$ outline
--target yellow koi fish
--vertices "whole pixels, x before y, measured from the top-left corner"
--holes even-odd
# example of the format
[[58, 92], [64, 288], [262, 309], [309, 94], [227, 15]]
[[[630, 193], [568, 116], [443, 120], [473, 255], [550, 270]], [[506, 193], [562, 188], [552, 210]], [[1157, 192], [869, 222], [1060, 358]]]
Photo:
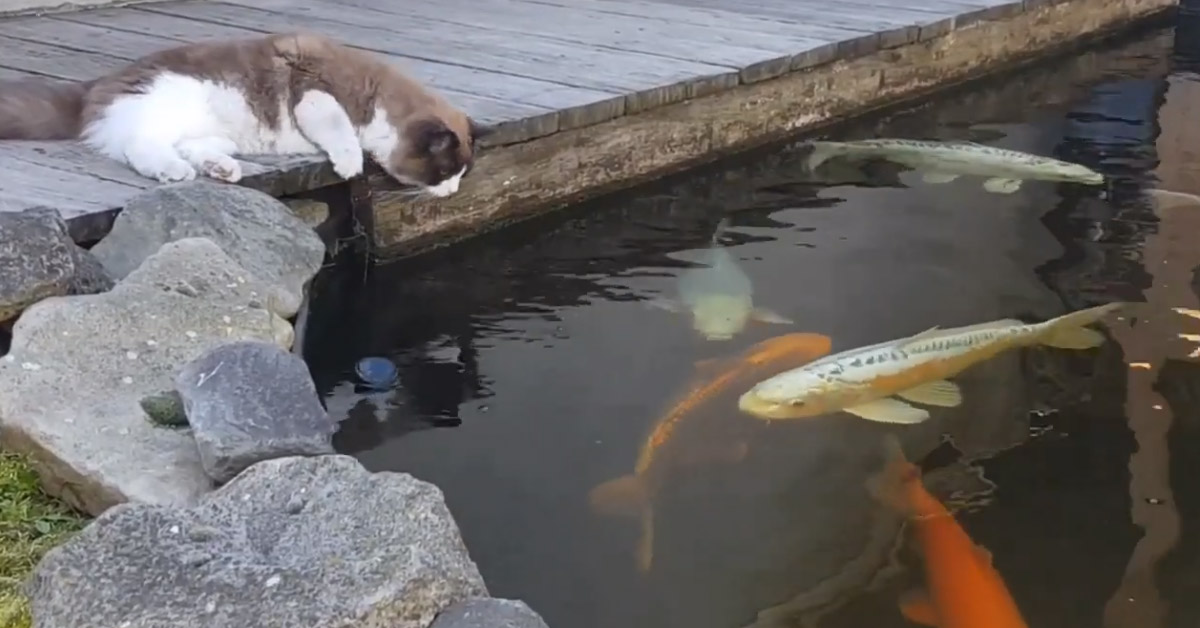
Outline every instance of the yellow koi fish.
[[[791, 333], [757, 343], [735, 359], [714, 361], [717, 371], [715, 375], [692, 386], [680, 401], [657, 421], [642, 446], [633, 473], [601, 484], [592, 490], [589, 500], [596, 511], [611, 515], [631, 515], [641, 517], [642, 532], [636, 553], [638, 568], [644, 572], [651, 568], [653, 539], [653, 495], [661, 484], [666, 470], [678, 466], [680, 459], [697, 458], [739, 460], [748, 452], [746, 443], [715, 443], [712, 452], [681, 451], [682, 448], [667, 448], [686, 418], [693, 412], [739, 381], [750, 376], [760, 376], [769, 369], [790, 368], [816, 359], [830, 351], [833, 343], [828, 336], [808, 333]], [[663, 451], [672, 453], [673, 461], [664, 463]]]
[[739, 398], [739, 410], [766, 420], [804, 418], [842, 411], [873, 421], [908, 424], [923, 422], [930, 417], [929, 411], [889, 396], [895, 395], [905, 400], [932, 406], [958, 407], [962, 399], [959, 386], [945, 379], [1006, 350], [1039, 344], [1064, 349], [1089, 349], [1103, 344], [1104, 335], [1085, 327], [1121, 307], [1122, 303], [1112, 303], [1070, 313], [1041, 323], [1027, 324], [1013, 318], [942, 330], [936, 327], [910, 337], [883, 342], [834, 354], [760, 382]]

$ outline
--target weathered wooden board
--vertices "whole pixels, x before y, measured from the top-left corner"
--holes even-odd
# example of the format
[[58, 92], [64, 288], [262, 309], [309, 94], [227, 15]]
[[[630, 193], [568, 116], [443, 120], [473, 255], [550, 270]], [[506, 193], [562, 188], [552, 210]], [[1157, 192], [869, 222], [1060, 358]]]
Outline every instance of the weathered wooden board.
[[437, 23], [401, 22], [403, 31], [389, 30], [379, 25], [363, 26], [334, 21], [338, 16], [351, 14], [352, 9], [317, 3], [295, 4], [294, 8], [307, 14], [281, 13], [219, 2], [171, 2], [144, 6], [142, 10], [262, 30], [305, 29], [324, 33], [360, 47], [423, 60], [463, 66], [488, 73], [489, 82], [475, 81], [473, 90], [477, 93], [509, 80], [512, 76], [544, 80], [566, 86], [626, 95], [628, 111], [680, 101], [695, 94], [694, 86], [718, 82], [713, 89], [725, 89], [737, 85], [737, 69], [578, 45], [531, 37], [517, 39], [503, 32], [480, 29], [468, 33], [444, 27], [436, 31]]

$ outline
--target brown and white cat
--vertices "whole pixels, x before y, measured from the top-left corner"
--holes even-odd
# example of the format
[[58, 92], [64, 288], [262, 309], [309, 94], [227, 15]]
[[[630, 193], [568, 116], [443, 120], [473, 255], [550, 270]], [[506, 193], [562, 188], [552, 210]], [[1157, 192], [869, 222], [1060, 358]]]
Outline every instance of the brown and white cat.
[[199, 173], [226, 182], [237, 182], [243, 174], [234, 154], [327, 154], [337, 175], [348, 179], [363, 172], [364, 152], [394, 179], [441, 198], [454, 193], [473, 163], [475, 142], [486, 131], [447, 100], [368, 52], [353, 49], [316, 34], [286, 33], [248, 39], [186, 45], [150, 54], [107, 76], [81, 83], [58, 83], [27, 80], [0, 82], [0, 139], [78, 139], [104, 155], [125, 163], [142, 175], [164, 182], [190, 180]]

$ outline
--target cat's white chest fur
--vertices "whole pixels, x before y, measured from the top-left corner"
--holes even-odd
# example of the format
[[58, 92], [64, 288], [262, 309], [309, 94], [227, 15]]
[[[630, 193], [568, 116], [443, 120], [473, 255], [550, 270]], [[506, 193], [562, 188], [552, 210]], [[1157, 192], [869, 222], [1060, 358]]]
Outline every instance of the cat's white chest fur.
[[233, 154], [328, 154], [340, 176], [349, 178], [362, 172], [362, 144], [344, 109], [329, 94], [314, 90], [303, 95], [292, 116], [286, 101], [277, 103], [277, 126], [268, 125], [254, 113], [245, 93], [235, 87], [177, 73], [163, 72], [138, 92], [119, 95], [83, 131], [83, 142], [109, 157], [126, 163], [143, 175], [165, 182], [194, 179], [198, 172], [224, 181], [235, 182], [241, 178], [241, 169]]

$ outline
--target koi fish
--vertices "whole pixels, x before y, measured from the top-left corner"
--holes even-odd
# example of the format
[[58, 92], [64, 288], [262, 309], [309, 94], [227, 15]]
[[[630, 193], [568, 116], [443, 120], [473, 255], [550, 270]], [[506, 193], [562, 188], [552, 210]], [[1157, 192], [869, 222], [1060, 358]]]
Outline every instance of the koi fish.
[[826, 160], [836, 156], [856, 158], [881, 158], [923, 171], [923, 181], [933, 184], [949, 183], [962, 175], [981, 175], [987, 177], [982, 187], [991, 193], [1010, 194], [1019, 190], [1023, 179], [1076, 182], [1091, 185], [1101, 185], [1105, 182], [1103, 175], [1085, 166], [1042, 156], [965, 141], [944, 142], [901, 139], [872, 139], [852, 142], [812, 142], [813, 149], [807, 159], [809, 170], [814, 169]]
[[1098, 332], [1085, 327], [1120, 307], [1123, 303], [1111, 303], [1066, 314], [1041, 323], [1029, 324], [1011, 318], [948, 329], [935, 327], [910, 337], [887, 341], [830, 355], [800, 367], [776, 375], [757, 384], [739, 398], [738, 405], [741, 411], [762, 419], [795, 419], [843, 411], [871, 421], [908, 424], [921, 423], [930, 417], [929, 411], [891, 397], [895, 395], [905, 400], [932, 406], [958, 407], [963, 398], [958, 386], [947, 379], [1006, 350], [1039, 344], [1056, 348], [1081, 350], [1099, 346], [1106, 339]]
[[[692, 454], [668, 446], [689, 415], [743, 378], [761, 373], [771, 368], [788, 368], [808, 362], [828, 353], [833, 345], [831, 339], [825, 335], [805, 333], [791, 333], [766, 340], [756, 344], [732, 360], [714, 360], [701, 363], [702, 368], [716, 370], [716, 374], [693, 385], [677, 403], [657, 421], [641, 447], [633, 473], [601, 484], [592, 490], [589, 497], [593, 509], [608, 515], [625, 516], [631, 515], [640, 517], [642, 529], [636, 552], [638, 569], [644, 572], [650, 570], [653, 554], [654, 514], [651, 502], [665, 476], [665, 472], [690, 458], [739, 461], [749, 452], [746, 442], [717, 444], [712, 451]], [[664, 453], [673, 454], [673, 461], [664, 461]]]
[[661, 309], [676, 312], [690, 311], [692, 317], [693, 328], [708, 340], [728, 340], [743, 330], [749, 321], [782, 324], [793, 324], [791, 320], [768, 309], [754, 306], [752, 281], [725, 248], [719, 245], [718, 238], [728, 225], [728, 219], [723, 219], [719, 224], [705, 253], [705, 266], [701, 268], [690, 268], [681, 274], [678, 286], [678, 300], [656, 299], [649, 303]]
[[906, 516], [913, 529], [923, 556], [927, 590], [914, 590], [902, 596], [900, 605], [902, 614], [912, 622], [939, 628], [1028, 628], [1000, 573], [994, 569], [990, 552], [975, 543], [957, 522], [951, 512], [924, 487], [919, 468], [906, 460], [900, 443], [893, 434], [886, 439], [889, 455], [884, 470], [868, 482], [868, 490], [878, 500]]

